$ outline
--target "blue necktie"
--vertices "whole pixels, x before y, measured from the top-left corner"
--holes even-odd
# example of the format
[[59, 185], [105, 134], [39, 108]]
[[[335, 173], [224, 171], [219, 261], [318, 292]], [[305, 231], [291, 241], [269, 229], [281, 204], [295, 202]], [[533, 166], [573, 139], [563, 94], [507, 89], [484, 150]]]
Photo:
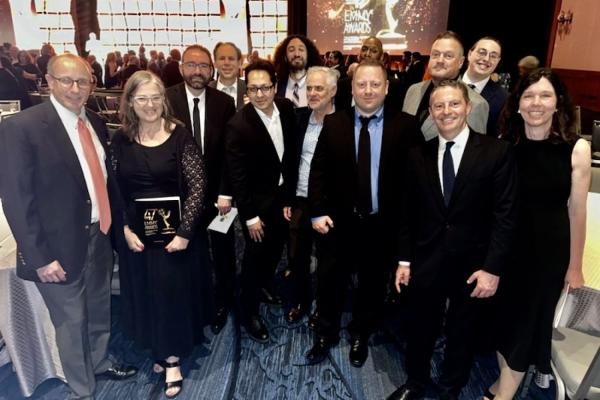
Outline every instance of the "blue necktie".
[[444, 151], [442, 166], [443, 178], [444, 200], [446, 206], [448, 206], [451, 196], [454, 184], [455, 178], [454, 164], [452, 156], [451, 151], [450, 151], [455, 142], [450, 141], [446, 143], [445, 153]]

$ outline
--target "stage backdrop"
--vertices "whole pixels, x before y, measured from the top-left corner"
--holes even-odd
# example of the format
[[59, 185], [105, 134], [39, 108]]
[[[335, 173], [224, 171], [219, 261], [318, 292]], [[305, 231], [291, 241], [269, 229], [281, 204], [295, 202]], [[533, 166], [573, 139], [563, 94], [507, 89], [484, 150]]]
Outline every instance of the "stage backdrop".
[[367, 36], [376, 36], [383, 42], [384, 50], [392, 54], [401, 54], [404, 50], [417, 51], [427, 55], [434, 37], [437, 33], [446, 30], [449, 6], [449, 0], [308, 0], [307, 34], [315, 43], [321, 52], [332, 50], [338, 50], [350, 54], [358, 54], [361, 43]]

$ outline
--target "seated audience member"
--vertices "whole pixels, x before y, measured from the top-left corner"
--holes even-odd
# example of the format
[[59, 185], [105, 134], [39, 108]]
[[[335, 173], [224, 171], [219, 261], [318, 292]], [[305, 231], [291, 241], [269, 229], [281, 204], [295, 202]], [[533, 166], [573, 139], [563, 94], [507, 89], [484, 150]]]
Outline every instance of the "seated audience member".
[[214, 49], [213, 53], [215, 61], [215, 65], [218, 75], [217, 79], [209, 82], [209, 86], [217, 89], [231, 96], [234, 100], [237, 110], [241, 109], [244, 105], [248, 103], [249, 99], [246, 94], [246, 84], [244, 80], [239, 79], [239, 75], [242, 58], [241, 50], [234, 44], [230, 42], [218, 42]]
[[183, 82], [183, 78], [180, 71], [181, 52], [177, 49], [171, 49], [170, 53], [170, 60], [165, 64], [161, 68], [161, 78], [164, 83], [166, 88]]
[[338, 70], [316, 66], [308, 69], [307, 76], [307, 86], [308, 110], [302, 110], [298, 117], [297, 130], [297, 145], [293, 168], [294, 172], [293, 179], [286, 184], [291, 185], [287, 192], [293, 197], [286, 198], [286, 206], [283, 210], [284, 216], [289, 222], [289, 235], [288, 252], [289, 264], [286, 273], [291, 284], [288, 296], [288, 301], [291, 307], [286, 317], [287, 321], [291, 323], [298, 322], [310, 309], [312, 305], [312, 292], [310, 274], [311, 257], [315, 234], [312, 227], [308, 203], [308, 182], [311, 162], [325, 116], [332, 113], [334, 109], [333, 101], [336, 91], [336, 86], [339, 75]]
[[[458, 35], [450, 30], [437, 35], [431, 47], [430, 58], [428, 69], [431, 80], [416, 83], [409, 87], [404, 100], [402, 110], [417, 117], [426, 141], [438, 136], [438, 129], [432, 115], [428, 112], [430, 93], [441, 81], [450, 79], [454, 80], [458, 79], [460, 70], [465, 58], [462, 44]], [[484, 134], [486, 133], [489, 107], [485, 99], [468, 87], [471, 112], [467, 115], [469, 127], [475, 131]]]
[[8, 57], [7, 58], [3, 52], [0, 55], [0, 100], [19, 100], [21, 109], [29, 108], [32, 105], [27, 92], [24, 87], [23, 79], [20, 76], [19, 71], [12, 66]]
[[104, 83], [106, 89], [110, 89], [121, 88], [120, 67], [118, 66], [116, 53], [111, 52], [107, 54], [104, 70]]
[[495, 294], [501, 273], [507, 266], [516, 223], [516, 176], [512, 148], [508, 143], [475, 132], [467, 123], [471, 106], [468, 88], [461, 81], [445, 80], [438, 83], [431, 92], [429, 110], [439, 132], [438, 136], [411, 151], [408, 156], [407, 179], [403, 204], [405, 223], [400, 242], [399, 263], [396, 273], [395, 285], [398, 293], [404, 285], [408, 299], [407, 342], [405, 364], [407, 382], [389, 396], [389, 400], [403, 400], [422, 399], [430, 379], [431, 361], [436, 341], [443, 325], [446, 338], [444, 354], [438, 386], [440, 399], [457, 399], [470, 374], [482, 300]]
[[15, 69], [21, 73], [22, 82], [25, 90], [30, 91], [38, 91], [37, 83], [38, 79], [41, 79], [41, 72], [37, 66], [33, 63], [29, 52], [23, 50], [19, 51], [17, 56], [18, 62], [14, 65]]
[[489, 111], [486, 134], [494, 136], [498, 135], [497, 121], [508, 96], [508, 92], [497, 83], [490, 78], [501, 60], [501, 44], [497, 39], [490, 37], [483, 37], [476, 42], [469, 51], [468, 56], [468, 67], [461, 79], [468, 86], [483, 97], [487, 102], [489, 106]]
[[128, 79], [136, 72], [141, 70], [139, 64], [139, 59], [134, 55], [128, 55], [126, 67], [121, 70], [120, 78], [123, 86], [124, 87]]
[[[197, 242], [195, 234], [202, 210], [206, 185], [205, 168], [196, 144], [188, 131], [173, 118], [165, 98], [165, 88], [157, 76], [148, 71], [138, 71], [132, 75], [125, 85], [120, 106], [120, 115], [123, 126], [116, 134], [112, 142], [114, 159], [113, 163], [126, 210], [124, 232], [127, 247], [119, 249], [122, 321], [124, 331], [140, 348], [149, 348], [155, 361], [154, 372], [165, 373], [164, 393], [167, 398], [173, 398], [182, 392], [183, 377], [180, 367], [180, 360], [190, 355], [195, 344], [200, 342], [203, 336], [200, 332], [210, 321], [212, 314], [206, 299], [210, 300], [211, 276], [207, 265], [199, 266]], [[141, 211], [135, 200], [179, 196], [181, 214], [179, 223], [172, 238], [166, 238], [164, 243], [154, 244], [136, 227]], [[206, 272], [202, 277], [197, 270], [202, 267]]]
[[41, 55], [36, 61], [37, 65], [39, 69], [42, 74], [42, 84], [45, 85], [47, 84], [46, 78], [47, 70], [47, 66], [50, 59], [56, 54], [54, 49], [52, 45], [48, 44], [44, 44], [41, 48], [40, 53], [41, 51]]
[[582, 262], [586, 230], [586, 206], [591, 174], [590, 145], [576, 134], [574, 106], [564, 84], [560, 80], [557, 74], [549, 69], [539, 69], [522, 78], [509, 100], [500, 121], [501, 137], [509, 141], [515, 148], [519, 191], [519, 213], [515, 256], [501, 279], [499, 292], [500, 312], [498, 359], [500, 376], [484, 396], [488, 399], [512, 399], [530, 365], [534, 365], [541, 374], [552, 374], [550, 363], [554, 312], [565, 283], [573, 289], [583, 286]]

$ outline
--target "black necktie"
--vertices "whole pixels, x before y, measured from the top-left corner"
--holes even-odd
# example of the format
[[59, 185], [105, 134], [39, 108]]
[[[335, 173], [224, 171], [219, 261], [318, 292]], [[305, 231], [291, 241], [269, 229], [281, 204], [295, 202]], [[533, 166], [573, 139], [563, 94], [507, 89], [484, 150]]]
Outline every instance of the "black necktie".
[[193, 99], [194, 104], [193, 111], [193, 133], [195, 137], [201, 154], [203, 153], [203, 147], [201, 131], [200, 124], [200, 120], [199, 109], [198, 104], [200, 100], [198, 97]]
[[370, 145], [370, 137], [368, 129], [369, 121], [375, 118], [375, 116], [365, 117], [359, 117], [361, 124], [361, 128], [359, 136], [357, 162], [358, 170], [358, 193], [357, 210], [360, 215], [367, 215], [371, 213], [372, 209], [371, 184], [371, 168]]
[[444, 151], [442, 166], [443, 178], [444, 200], [446, 206], [448, 206], [452, 192], [455, 179], [455, 175], [454, 166], [452, 155], [450, 151], [455, 142], [450, 141], [446, 143], [445, 153]]

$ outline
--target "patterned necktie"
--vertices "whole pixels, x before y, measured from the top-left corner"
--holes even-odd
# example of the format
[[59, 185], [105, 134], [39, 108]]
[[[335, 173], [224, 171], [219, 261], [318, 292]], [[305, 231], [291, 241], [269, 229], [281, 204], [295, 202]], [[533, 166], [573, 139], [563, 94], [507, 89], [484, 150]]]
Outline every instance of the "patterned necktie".
[[361, 124], [359, 139], [357, 160], [358, 178], [358, 193], [357, 210], [360, 215], [366, 215], [370, 214], [372, 210], [371, 177], [370, 137], [368, 129], [369, 121], [376, 117], [373, 115], [369, 117], [359, 117]]
[[200, 118], [199, 109], [198, 105], [200, 100], [198, 97], [193, 99], [194, 104], [193, 111], [193, 134], [196, 139], [197, 144], [201, 155], [203, 152], [203, 147], [201, 131], [200, 124]]
[[85, 159], [91, 174], [94, 189], [99, 212], [100, 232], [107, 234], [111, 225], [111, 215], [110, 206], [106, 183], [97, 152], [92, 139], [91, 133], [81, 118], [78, 118], [78, 131]]
[[296, 81], [296, 83], [294, 83], [293, 96], [293, 101], [295, 106], [298, 107], [300, 103], [299, 90], [299, 85]]
[[455, 179], [455, 175], [454, 166], [452, 155], [450, 151], [455, 142], [450, 141], [447, 142], [443, 157], [442, 166], [443, 177], [444, 199], [445, 205], [448, 206], [451, 196], [454, 184]]

